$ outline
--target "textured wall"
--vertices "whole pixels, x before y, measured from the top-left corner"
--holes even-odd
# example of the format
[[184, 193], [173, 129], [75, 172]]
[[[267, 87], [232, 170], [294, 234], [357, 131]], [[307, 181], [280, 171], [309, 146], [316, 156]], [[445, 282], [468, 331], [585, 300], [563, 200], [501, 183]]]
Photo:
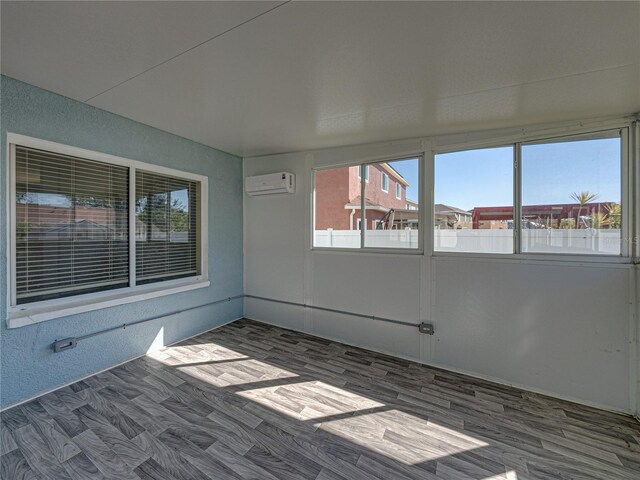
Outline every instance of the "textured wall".
[[[242, 161], [237, 157], [3, 76], [1, 82], [0, 126], [2, 167], [0, 171], [0, 273], [0, 355], [1, 361], [0, 406], [6, 406], [145, 353], [154, 341], [169, 344], [242, 316], [243, 300], [198, 309], [81, 341], [76, 349], [54, 355], [50, 346], [54, 340], [83, 334], [124, 323], [152, 317], [243, 293], [242, 210]], [[42, 139], [209, 176], [209, 271], [211, 287], [48, 321], [36, 325], [13, 329], [6, 329], [6, 259], [7, 245], [6, 204], [7, 200], [6, 183], [6, 132], [22, 134]]]

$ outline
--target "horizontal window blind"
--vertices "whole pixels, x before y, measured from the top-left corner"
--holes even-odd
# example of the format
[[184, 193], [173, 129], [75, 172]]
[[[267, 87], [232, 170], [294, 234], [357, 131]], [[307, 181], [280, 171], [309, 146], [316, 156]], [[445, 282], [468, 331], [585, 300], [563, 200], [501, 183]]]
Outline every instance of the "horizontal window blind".
[[167, 176], [136, 169], [136, 279], [137, 285], [197, 275], [199, 262], [198, 253], [197, 208], [197, 182]]
[[128, 168], [24, 147], [15, 146], [16, 168], [16, 303], [18, 304], [129, 286], [128, 250], [129, 246], [128, 221]]

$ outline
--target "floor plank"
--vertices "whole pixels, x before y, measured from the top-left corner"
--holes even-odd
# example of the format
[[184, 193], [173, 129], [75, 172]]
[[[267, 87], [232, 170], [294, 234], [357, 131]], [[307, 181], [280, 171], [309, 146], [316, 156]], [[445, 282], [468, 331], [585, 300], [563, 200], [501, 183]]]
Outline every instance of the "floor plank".
[[625, 480], [640, 479], [640, 425], [632, 418], [434, 368], [253, 321], [241, 320], [185, 341], [58, 390], [0, 414], [1, 478], [32, 479], [244, 479], [383, 480], [392, 479]]

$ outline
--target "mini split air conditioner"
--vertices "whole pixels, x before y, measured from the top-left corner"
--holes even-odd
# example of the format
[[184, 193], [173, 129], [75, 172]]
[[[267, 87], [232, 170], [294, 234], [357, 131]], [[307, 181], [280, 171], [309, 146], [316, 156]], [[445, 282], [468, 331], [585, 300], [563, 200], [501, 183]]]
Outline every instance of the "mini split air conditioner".
[[256, 176], [246, 177], [245, 182], [246, 190], [247, 194], [251, 196], [268, 195], [286, 193], [292, 194], [295, 193], [295, 175], [287, 172], [276, 173]]

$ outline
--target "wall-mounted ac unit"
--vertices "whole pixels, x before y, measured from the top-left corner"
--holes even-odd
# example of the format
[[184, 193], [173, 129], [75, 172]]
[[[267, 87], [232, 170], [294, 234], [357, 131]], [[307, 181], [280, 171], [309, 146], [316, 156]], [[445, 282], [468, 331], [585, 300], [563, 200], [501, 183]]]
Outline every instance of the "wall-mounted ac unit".
[[245, 185], [247, 194], [252, 196], [277, 194], [286, 193], [290, 194], [295, 193], [295, 175], [287, 172], [281, 172], [277, 173], [255, 176], [245, 178]]

